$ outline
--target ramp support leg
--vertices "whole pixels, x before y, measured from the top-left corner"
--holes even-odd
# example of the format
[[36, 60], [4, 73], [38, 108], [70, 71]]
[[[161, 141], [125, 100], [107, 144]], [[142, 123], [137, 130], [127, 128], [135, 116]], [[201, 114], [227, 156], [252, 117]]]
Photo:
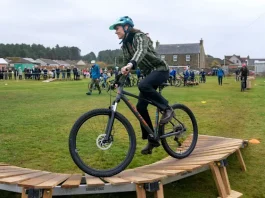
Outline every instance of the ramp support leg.
[[156, 182], [141, 184], [136, 184], [136, 188], [137, 198], [146, 198], [146, 191], [151, 192], [155, 193], [154, 194], [154, 197], [157, 198], [164, 198], [163, 188], [163, 184], [160, 182], [156, 181]]
[[237, 149], [236, 154], [241, 166], [242, 171], [246, 172], [244, 171], [246, 171], [246, 166], [241, 153], [240, 149]]
[[54, 190], [50, 189], [29, 189], [23, 188], [21, 196], [21, 198], [52, 198], [52, 191]]
[[222, 198], [226, 198], [227, 196], [227, 195], [224, 184], [222, 179], [221, 174], [219, 169], [215, 163], [211, 163], [210, 166], [210, 168], [212, 172], [215, 182], [215, 184], [216, 184], [219, 195]]

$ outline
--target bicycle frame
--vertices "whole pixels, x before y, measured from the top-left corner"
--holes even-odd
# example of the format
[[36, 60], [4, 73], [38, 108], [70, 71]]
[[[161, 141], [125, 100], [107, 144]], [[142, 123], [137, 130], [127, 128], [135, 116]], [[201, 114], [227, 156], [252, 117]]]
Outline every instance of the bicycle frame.
[[[155, 106], [153, 102], [144, 98], [140, 98], [140, 97], [130, 93], [123, 90], [123, 86], [122, 86], [118, 88], [117, 95], [115, 100], [111, 106], [110, 108], [111, 110], [111, 114], [107, 125], [106, 132], [106, 137], [105, 135], [104, 141], [108, 142], [110, 139], [110, 137], [114, 120], [115, 113], [116, 111], [117, 105], [120, 101], [120, 100], [124, 101], [124, 102], [135, 116], [139, 121], [140, 123], [146, 130], [149, 134], [150, 137], [156, 140], [158, 139], [158, 130], [159, 110], [157, 107], [156, 112], [155, 122], [154, 133], [150, 128], [144, 119], [137, 110], [136, 108], [125, 95], [127, 95], [137, 99], [141, 99], [144, 100], [150, 104], [154, 106]], [[159, 87], [159, 94], [163, 88], [161, 88]]]

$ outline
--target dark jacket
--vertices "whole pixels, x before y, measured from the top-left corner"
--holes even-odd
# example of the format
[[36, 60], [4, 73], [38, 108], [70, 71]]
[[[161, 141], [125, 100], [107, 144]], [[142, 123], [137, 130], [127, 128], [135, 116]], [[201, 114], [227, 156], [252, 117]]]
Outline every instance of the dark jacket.
[[169, 68], [167, 64], [164, 60], [160, 59], [155, 51], [151, 41], [149, 37], [147, 37], [144, 33], [139, 31], [140, 32], [133, 33], [129, 33], [128, 36], [121, 47], [123, 52], [124, 58], [124, 66], [128, 64], [128, 63], [132, 63], [133, 64], [133, 68], [131, 69], [136, 69], [138, 66], [142, 72], [145, 74], [149, 74], [150, 72], [154, 70], [163, 71], [169, 71]]

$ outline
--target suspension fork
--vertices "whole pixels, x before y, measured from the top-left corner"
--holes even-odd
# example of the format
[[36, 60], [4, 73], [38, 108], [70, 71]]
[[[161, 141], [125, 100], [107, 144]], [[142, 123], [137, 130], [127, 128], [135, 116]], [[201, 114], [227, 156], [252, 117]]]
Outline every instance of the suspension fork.
[[103, 143], [106, 143], [111, 141], [110, 138], [113, 125], [114, 121], [114, 119], [116, 111], [117, 105], [118, 104], [116, 101], [111, 105], [110, 110], [111, 108], [111, 113], [109, 117], [107, 126], [105, 131], [105, 135], [106, 134], [104, 138]]

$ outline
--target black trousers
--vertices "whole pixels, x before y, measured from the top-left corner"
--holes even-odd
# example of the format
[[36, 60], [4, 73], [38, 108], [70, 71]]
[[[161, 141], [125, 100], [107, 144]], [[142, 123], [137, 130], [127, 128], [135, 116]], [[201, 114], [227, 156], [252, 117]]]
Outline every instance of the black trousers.
[[[138, 87], [140, 91], [139, 97], [147, 99], [151, 101], [161, 110], [165, 110], [168, 106], [168, 101], [160, 94], [156, 91], [159, 85], [160, 85], [168, 80], [169, 76], [169, 72], [167, 71], [154, 71], [148, 75], [139, 83]], [[139, 99], [136, 107], [141, 116], [142, 116], [150, 128], [154, 131], [152, 122], [149, 115], [147, 108], [148, 104], [145, 100]], [[142, 138], [147, 140], [148, 136], [148, 132], [145, 130], [143, 126], [141, 126], [142, 134]]]
[[218, 76], [218, 81], [219, 85], [222, 85], [222, 81], [223, 77], [222, 76]]

